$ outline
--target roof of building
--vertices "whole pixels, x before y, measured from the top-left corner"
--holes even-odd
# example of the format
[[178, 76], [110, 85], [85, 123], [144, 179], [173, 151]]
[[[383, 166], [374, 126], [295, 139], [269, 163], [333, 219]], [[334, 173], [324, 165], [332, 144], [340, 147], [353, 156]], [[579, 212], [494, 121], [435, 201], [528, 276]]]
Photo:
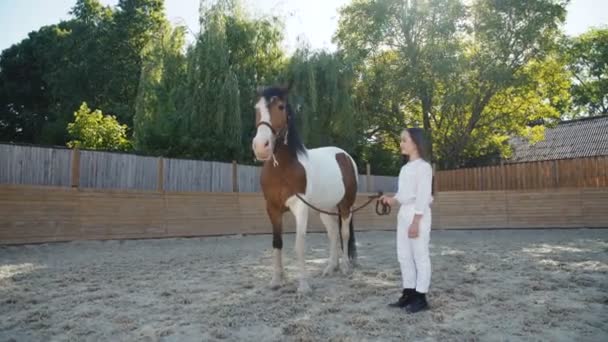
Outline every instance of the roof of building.
[[546, 128], [545, 133], [545, 139], [532, 145], [525, 139], [521, 138], [514, 138], [510, 139], [510, 143], [513, 149], [513, 155], [507, 162], [523, 162], [577, 158], [599, 156], [604, 156], [608, 155], [608, 115], [601, 116], [589, 117], [561, 122], [553, 128]]

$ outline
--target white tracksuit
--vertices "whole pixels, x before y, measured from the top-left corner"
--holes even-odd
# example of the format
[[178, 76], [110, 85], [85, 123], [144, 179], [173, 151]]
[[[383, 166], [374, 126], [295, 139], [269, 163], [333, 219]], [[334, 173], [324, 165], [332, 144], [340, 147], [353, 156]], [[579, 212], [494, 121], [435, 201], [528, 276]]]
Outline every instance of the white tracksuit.
[[[421, 293], [427, 293], [429, 288], [431, 276], [431, 266], [429, 252], [429, 246], [431, 226], [431, 212], [430, 205], [432, 199], [431, 189], [432, 185], [432, 168], [430, 164], [422, 159], [418, 159], [409, 162], [401, 168], [398, 180], [398, 191], [395, 197], [401, 205], [398, 213], [397, 224], [397, 252], [402, 274], [403, 288], [414, 288]], [[422, 214], [419, 226], [419, 233], [417, 238], [408, 238], [408, 230], [415, 214]]]

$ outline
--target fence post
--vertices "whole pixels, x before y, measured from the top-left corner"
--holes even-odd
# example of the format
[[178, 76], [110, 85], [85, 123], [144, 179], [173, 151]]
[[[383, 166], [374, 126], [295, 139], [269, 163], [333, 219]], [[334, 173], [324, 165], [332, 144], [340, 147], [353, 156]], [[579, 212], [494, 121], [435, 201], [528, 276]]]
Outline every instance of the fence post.
[[80, 152], [78, 148], [74, 148], [72, 151], [71, 175], [71, 187], [73, 187], [78, 188], [80, 184]]
[[507, 176], [506, 167], [502, 160], [501, 159], [500, 168], [501, 187], [502, 192], [507, 190]]
[[366, 190], [367, 192], [371, 192], [371, 167], [369, 163], [367, 163], [366, 166]]
[[560, 183], [559, 170], [557, 160], [553, 160], [552, 162], [553, 170], [553, 185], [555, 188], [559, 187]]
[[235, 192], [239, 192], [238, 175], [238, 165], [236, 160], [233, 160], [232, 163], [232, 183], [233, 187], [232, 191]]
[[164, 192], [164, 161], [163, 157], [159, 157], [158, 159], [157, 168], [157, 191], [160, 192]]

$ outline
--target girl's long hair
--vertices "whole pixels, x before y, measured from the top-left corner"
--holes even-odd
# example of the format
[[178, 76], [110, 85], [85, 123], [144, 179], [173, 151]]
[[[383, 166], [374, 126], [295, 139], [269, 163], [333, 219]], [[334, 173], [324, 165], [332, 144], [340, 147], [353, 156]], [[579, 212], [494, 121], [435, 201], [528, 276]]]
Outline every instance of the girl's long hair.
[[[410, 137], [414, 143], [417, 149], [420, 158], [430, 163], [431, 163], [430, 149], [431, 145], [430, 139], [427, 133], [424, 129], [420, 128], [406, 128], [402, 133], [406, 131], [408, 132]], [[402, 155], [403, 166], [409, 161], [409, 157], [406, 155]], [[433, 175], [432, 186], [432, 195], [434, 195], [434, 177]]]

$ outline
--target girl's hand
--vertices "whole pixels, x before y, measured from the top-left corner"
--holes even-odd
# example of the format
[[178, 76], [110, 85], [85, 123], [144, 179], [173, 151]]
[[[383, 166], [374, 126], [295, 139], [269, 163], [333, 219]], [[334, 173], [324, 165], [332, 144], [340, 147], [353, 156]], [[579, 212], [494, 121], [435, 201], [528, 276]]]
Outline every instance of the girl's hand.
[[419, 233], [419, 221], [415, 219], [414, 219], [408, 230], [408, 237], [413, 239], [418, 237]]
[[380, 202], [389, 206], [391, 206], [393, 205], [395, 200], [391, 197], [386, 195], [384, 195], [379, 198]]

